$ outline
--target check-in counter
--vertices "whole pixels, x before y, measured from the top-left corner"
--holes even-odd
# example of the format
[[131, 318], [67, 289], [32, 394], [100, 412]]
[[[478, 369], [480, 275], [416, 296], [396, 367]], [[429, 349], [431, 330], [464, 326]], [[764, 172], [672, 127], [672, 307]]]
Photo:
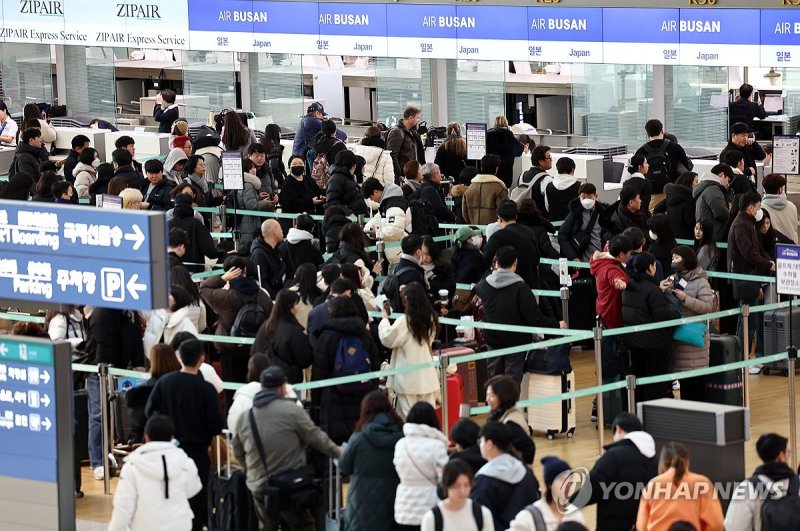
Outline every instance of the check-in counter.
[[0, 147], [0, 175], [7, 175], [11, 166], [16, 149], [15, 147]]
[[169, 141], [170, 135], [166, 133], [153, 133], [130, 131], [119, 131], [117, 132], [107, 132], [105, 135], [105, 146], [107, 153], [111, 154], [115, 149], [115, 143], [118, 138], [122, 136], [129, 136], [133, 138], [135, 145], [137, 155], [166, 155], [170, 152]]
[[87, 128], [55, 127], [57, 135], [55, 145], [57, 150], [67, 153], [72, 149], [72, 140], [75, 136], [84, 135], [89, 138], [91, 147], [97, 151], [101, 161], [110, 161], [110, 157], [111, 151], [107, 149], [104, 139], [105, 134], [109, 133], [110, 130]]

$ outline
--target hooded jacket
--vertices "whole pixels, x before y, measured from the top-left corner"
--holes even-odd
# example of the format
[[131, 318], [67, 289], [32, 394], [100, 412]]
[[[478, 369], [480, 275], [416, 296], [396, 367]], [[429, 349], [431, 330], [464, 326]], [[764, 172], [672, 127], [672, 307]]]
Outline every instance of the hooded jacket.
[[666, 209], [666, 214], [674, 231], [675, 239], [685, 239], [694, 240], [694, 229], [696, 222], [695, 214], [696, 212], [696, 203], [690, 188], [672, 183], [668, 183], [664, 188]]
[[[681, 303], [681, 317], [689, 317], [711, 313], [713, 309], [714, 293], [708, 281], [707, 273], [699, 267], [680, 275], [687, 283], [683, 290], [686, 295], [686, 300]], [[699, 347], [676, 341], [674, 347], [673, 370], [678, 371], [690, 370], [709, 366], [710, 335], [706, 333], [704, 347]]]
[[497, 220], [496, 208], [499, 202], [508, 198], [508, 190], [504, 182], [495, 175], [479, 174], [473, 178], [462, 199], [462, 215], [467, 224], [485, 225]]
[[180, 173], [174, 171], [175, 165], [180, 162], [185, 162], [188, 160], [183, 148], [173, 148], [166, 157], [164, 164], [164, 168], [165, 176], [177, 185], [182, 182], [182, 177]]
[[[558, 234], [559, 249], [561, 254], [569, 260], [584, 259], [585, 256], [593, 254], [591, 242], [579, 255], [579, 249], [578, 245], [574, 240], [578, 233], [588, 228], [588, 225], [584, 225], [583, 213], [586, 212], [581, 203], [578, 197], [569, 202], [569, 213], [559, 229]], [[609, 218], [603, 214], [608, 207], [604, 204], [596, 201], [591, 215], [596, 217], [591, 232], [597, 236], [596, 250], [600, 250], [602, 246], [603, 236], [603, 221]]]
[[356, 180], [350, 173], [349, 169], [335, 164], [330, 166], [329, 172], [331, 176], [326, 187], [326, 208], [333, 205], [340, 205], [350, 209], [357, 215], [368, 215], [369, 211]]
[[764, 194], [761, 205], [769, 213], [772, 227], [792, 240], [792, 243], [798, 243], [798, 217], [797, 208], [792, 202], [788, 201], [785, 195], [769, 194]]
[[195, 463], [188, 457], [184, 451], [171, 443], [158, 441], [146, 443], [138, 448], [128, 456], [122, 469], [113, 502], [114, 508], [108, 530], [113, 531], [141, 530], [164, 531], [189, 531], [192, 527], [193, 513], [187, 500], [200, 492], [202, 486]]
[[391, 152], [384, 147], [381, 138], [368, 138], [362, 140], [360, 144], [356, 144], [352, 148], [353, 153], [364, 158], [366, 162], [362, 171], [364, 179], [375, 178], [385, 186], [395, 183], [393, 161]]
[[755, 218], [742, 209], [733, 221], [727, 241], [728, 245], [727, 253], [728, 271], [732, 273], [763, 275], [770, 275], [771, 263], [774, 259], [764, 251], [758, 232], [755, 227]]
[[346, 527], [349, 531], [371, 531], [382, 528], [394, 520], [394, 505], [396, 491], [400, 481], [393, 463], [396, 443], [404, 437], [402, 429], [393, 418], [385, 413], [379, 413], [358, 432], [353, 434], [339, 460], [339, 468], [342, 474], [351, 476], [345, 513]]
[[250, 247], [250, 257], [253, 264], [259, 272], [261, 280], [261, 286], [266, 289], [271, 299], [275, 299], [278, 293], [283, 286], [287, 277], [286, 273], [287, 267], [282, 258], [279, 252], [280, 244], [274, 248], [264, 240], [263, 236], [259, 236], [252, 240]]
[[[520, 276], [506, 269], [497, 269], [477, 284], [476, 291], [483, 301], [484, 318], [487, 322], [537, 327], [558, 328], [560, 324], [556, 319], [543, 315], [530, 288]], [[486, 342], [492, 349], [496, 349], [521, 345], [531, 343], [531, 334], [484, 329]]]
[[140, 189], [143, 196], [143, 201], [150, 205], [150, 210], [160, 211], [164, 212], [172, 208], [173, 204], [173, 200], [171, 196], [172, 191], [176, 185], [164, 174], [160, 183], [156, 185], [148, 192], [151, 184], [149, 180], [144, 181]]
[[627, 283], [629, 279], [623, 264], [607, 252], [597, 251], [590, 261], [590, 273], [595, 277], [597, 293], [596, 311], [601, 317], [604, 328], [618, 328], [623, 326], [622, 307], [622, 292], [614, 288], [614, 284], [617, 279]]
[[95, 183], [97, 179], [97, 176], [95, 168], [79, 161], [74, 170], [75, 179], [74, 186], [79, 198], [86, 198], [90, 197], [89, 189], [91, 185]]
[[[402, 189], [392, 182], [385, 185], [379, 208], [381, 236], [384, 242], [399, 242], [412, 231], [412, 216], [408, 205], [408, 201], [404, 198]], [[399, 262], [400, 247], [387, 247], [384, 251], [387, 260], [393, 264]]]
[[285, 247], [286, 252], [284, 256], [284, 262], [286, 266], [286, 279], [293, 278], [296, 270], [301, 265], [305, 263], [310, 263], [319, 268], [324, 262], [323, 256], [319, 249], [314, 243], [312, 234], [307, 231], [301, 230], [293, 227], [289, 229], [284, 242], [280, 245]]
[[[751, 478], [747, 478], [736, 487], [726, 513], [724, 525], [726, 531], [758, 531], [762, 530], [761, 513], [766, 491], [776, 498], [785, 497], [788, 493], [790, 478], [795, 475], [793, 471], [786, 463], [774, 462], [768, 462], [761, 465], [755, 469], [752, 477], [756, 478], [762, 484], [758, 486], [760, 492], [756, 490], [756, 486], [752, 483]], [[800, 496], [800, 492], [794, 492], [795, 496]]]
[[396, 443], [393, 460], [400, 482], [397, 488], [394, 507], [394, 519], [397, 524], [419, 526], [425, 513], [438, 502], [437, 487], [439, 480], [439, 471], [448, 461], [447, 451], [448, 439], [437, 429], [421, 424], [406, 423], [403, 427], [404, 437]]
[[579, 195], [578, 191], [582, 183], [572, 175], [559, 174], [554, 177], [552, 182], [548, 184], [545, 190], [545, 202], [549, 219], [555, 221], [564, 220], [569, 213], [569, 203]]
[[508, 529], [511, 522], [520, 511], [540, 498], [539, 485], [531, 470], [515, 457], [505, 453], [491, 460], [476, 473], [470, 497], [473, 501], [477, 502], [491, 510], [493, 517], [495, 529], [500, 530]]
[[[622, 313], [624, 326], [629, 326], [647, 324], [675, 319], [681, 317], [675, 306], [675, 299], [661, 291], [655, 278], [645, 273], [635, 273], [627, 284], [627, 288], [622, 293]], [[670, 327], [642, 332], [632, 333], [625, 335], [628, 346], [635, 349], [668, 348], [674, 343], [672, 338], [674, 327]]]
[[[411, 334], [406, 316], [396, 319], [393, 324], [386, 318], [382, 319], [378, 327], [378, 335], [381, 342], [385, 347], [392, 350], [389, 367], [393, 369], [432, 361], [432, 343], [435, 338], [435, 331], [427, 341], [419, 343]], [[440, 388], [435, 367], [430, 367], [415, 372], [390, 375], [387, 380], [387, 387], [399, 394], [422, 395], [439, 392]]]
[[479, 282], [490, 267], [480, 250], [473, 245], [465, 242], [460, 244], [454, 252], [451, 263], [456, 283], [462, 283], [471, 284]]
[[729, 212], [727, 192], [719, 177], [708, 172], [701, 177], [698, 184], [693, 190], [692, 195], [696, 199], [695, 212], [695, 216], [696, 220], [708, 219], [713, 222], [715, 236], [719, 236], [729, 218]]
[[346, 149], [346, 144], [334, 136], [324, 136], [321, 131], [315, 138], [314, 148], [318, 156], [322, 154], [325, 154], [328, 164], [332, 165], [338, 153]]
[[573, 497], [573, 502], [575, 499], [586, 500], [584, 505], [597, 504], [597, 531], [615, 531], [632, 529], [636, 521], [638, 502], [636, 497], [622, 499], [615, 496], [604, 497], [603, 493], [610, 485], [617, 484], [646, 485], [658, 472], [655, 441], [651, 435], [643, 431], [635, 431], [627, 434], [620, 440], [604, 446], [605, 451], [595, 463], [588, 477], [589, 481], [582, 490]]
[[[636, 530], [649, 531], [667, 531], [673, 522], [679, 520], [686, 521], [700, 531], [724, 531], [724, 519], [720, 502], [713, 483], [705, 476], [687, 470], [679, 481], [675, 481], [675, 468], [670, 469], [652, 479], [640, 497], [636, 525]], [[698, 494], [686, 497], [686, 492]]]
[[26, 173], [32, 177], [34, 181], [38, 181], [40, 175], [39, 168], [40, 164], [46, 160], [42, 150], [20, 141], [16, 148], [9, 173], [10, 177], [12, 174], [11, 170], [14, 170], [14, 174], [19, 173]]

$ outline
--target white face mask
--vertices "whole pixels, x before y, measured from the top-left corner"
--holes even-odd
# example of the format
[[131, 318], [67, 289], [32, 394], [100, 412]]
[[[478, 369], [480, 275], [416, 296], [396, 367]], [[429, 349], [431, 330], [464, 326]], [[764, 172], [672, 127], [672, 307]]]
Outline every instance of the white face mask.
[[475, 246], [475, 247], [480, 248], [483, 242], [483, 238], [481, 235], [477, 235], [475, 236], [474, 236], [469, 239], [469, 243], [470, 243]]
[[96, 159], [92, 161], [92, 166], [93, 168], [97, 168], [101, 163], [100, 159]]
[[595, 206], [596, 200], [586, 198], [588, 199], [581, 199], [580, 202], [583, 208], [587, 210], [591, 209]]
[[650, 230], [649, 233], [650, 239], [653, 240], [657, 240], [657, 234]]
[[756, 222], [760, 222], [763, 219], [764, 215], [763, 211], [762, 209], [758, 209], [755, 215], [755, 220]]

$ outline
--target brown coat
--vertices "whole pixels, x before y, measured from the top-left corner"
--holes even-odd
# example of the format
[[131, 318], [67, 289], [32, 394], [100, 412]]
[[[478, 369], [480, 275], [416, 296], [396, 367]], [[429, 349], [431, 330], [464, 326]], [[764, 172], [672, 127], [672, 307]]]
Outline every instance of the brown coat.
[[496, 211], [497, 205], [500, 201], [508, 198], [508, 190], [505, 184], [496, 175], [480, 174], [473, 178], [462, 199], [462, 214], [467, 224], [487, 225], [497, 220]]
[[[202, 298], [218, 316], [215, 333], [219, 335], [229, 335], [232, 326], [240, 309], [245, 303], [241, 295], [219, 276], [214, 276], [205, 279], [201, 284], [199, 290]], [[259, 287], [258, 301], [269, 317], [273, 304], [267, 292]], [[217, 348], [225, 349], [231, 346], [219, 344]], [[252, 279], [254, 283], [258, 282]]]

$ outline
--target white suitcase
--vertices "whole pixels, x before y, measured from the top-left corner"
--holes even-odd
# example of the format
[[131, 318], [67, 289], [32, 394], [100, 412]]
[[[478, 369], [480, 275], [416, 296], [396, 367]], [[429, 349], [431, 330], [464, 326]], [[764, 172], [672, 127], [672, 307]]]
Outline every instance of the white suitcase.
[[325, 517], [325, 531], [340, 531], [344, 530], [344, 514], [342, 484], [342, 477], [338, 466], [332, 458], [329, 461], [328, 490], [327, 488], [328, 500], [327, 509]]
[[[566, 433], [569, 438], [573, 437], [576, 425], [575, 399], [566, 400], [528, 407], [528, 422], [534, 432], [543, 433], [547, 436], [548, 440], [552, 440], [556, 434]], [[575, 379], [574, 372], [553, 375], [549, 374], [528, 373], [528, 399], [532, 399], [569, 392], [575, 390]]]

